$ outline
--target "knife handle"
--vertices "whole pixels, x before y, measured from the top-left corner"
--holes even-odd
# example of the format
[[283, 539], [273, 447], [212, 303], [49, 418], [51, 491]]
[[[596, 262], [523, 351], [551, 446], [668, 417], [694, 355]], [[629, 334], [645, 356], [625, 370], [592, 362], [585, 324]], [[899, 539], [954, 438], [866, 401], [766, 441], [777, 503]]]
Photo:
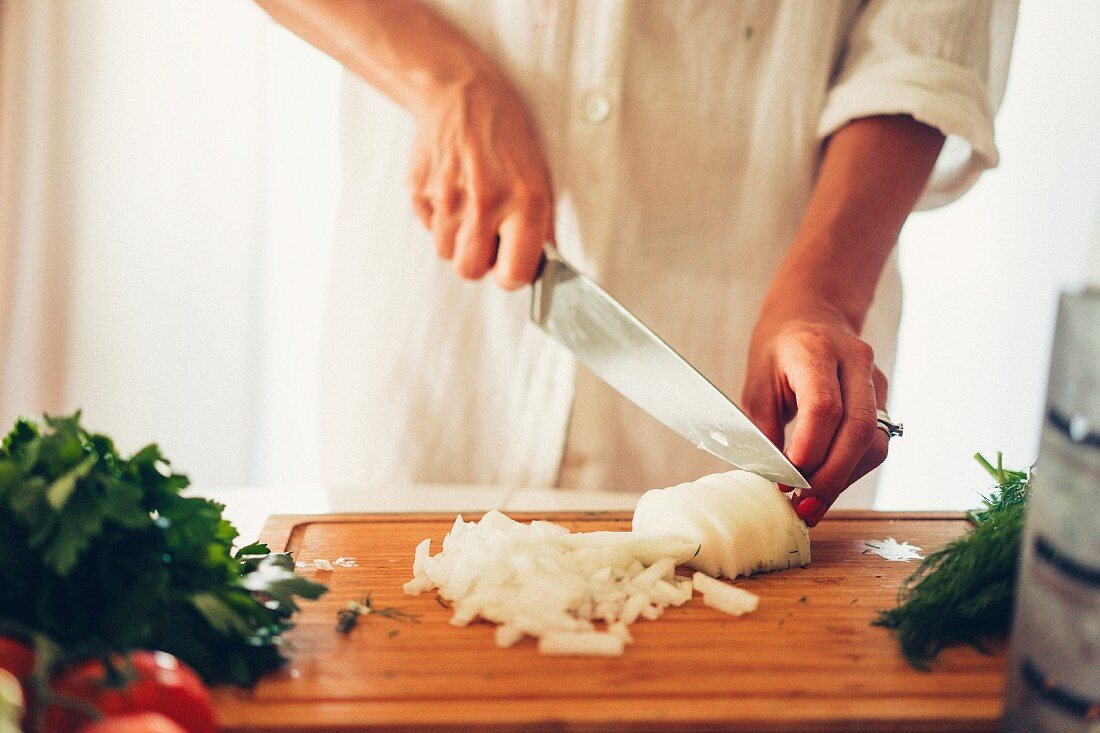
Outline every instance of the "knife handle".
[[548, 261], [564, 261], [557, 249], [555, 245], [549, 242], [545, 242], [543, 246], [543, 251], [537, 266], [534, 280], [537, 281], [542, 275]]

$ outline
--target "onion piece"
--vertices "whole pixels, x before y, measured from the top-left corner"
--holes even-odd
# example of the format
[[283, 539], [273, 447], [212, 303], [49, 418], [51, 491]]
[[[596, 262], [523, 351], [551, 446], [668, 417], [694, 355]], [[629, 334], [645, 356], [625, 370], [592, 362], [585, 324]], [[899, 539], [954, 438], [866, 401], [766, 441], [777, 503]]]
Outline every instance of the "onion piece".
[[595, 632], [589, 633], [571, 633], [557, 632], [544, 635], [539, 640], [538, 649], [541, 654], [552, 655], [579, 656], [622, 656], [624, 648], [624, 639], [615, 634]]
[[704, 605], [734, 616], [739, 616], [755, 611], [759, 603], [759, 597], [752, 593], [745, 590], [722, 582], [698, 572], [693, 576], [693, 586], [703, 594]]

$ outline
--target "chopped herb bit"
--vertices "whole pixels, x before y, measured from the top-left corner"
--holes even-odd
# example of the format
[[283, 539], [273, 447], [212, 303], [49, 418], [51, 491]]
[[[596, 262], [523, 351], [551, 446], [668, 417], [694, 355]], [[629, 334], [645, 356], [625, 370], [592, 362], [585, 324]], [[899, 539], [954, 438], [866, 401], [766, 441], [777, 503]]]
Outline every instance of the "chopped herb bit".
[[930, 554], [899, 590], [899, 607], [882, 613], [874, 623], [896, 630], [903, 654], [916, 668], [925, 669], [943, 648], [954, 643], [967, 643], [981, 650], [1007, 633], [1011, 618], [1019, 548], [1025, 509], [1030, 489], [1031, 470], [1011, 471], [1002, 466], [1002, 456], [998, 452], [996, 468], [979, 454], [974, 457], [998, 481], [995, 490], [982, 498], [983, 507], [968, 514], [974, 526], [968, 533]]
[[396, 636], [401, 632], [398, 628], [394, 628], [389, 631], [388, 635], [391, 639], [392, 638]]
[[347, 609], [343, 609], [338, 612], [337, 631], [342, 634], [348, 634], [357, 622], [359, 614], [357, 610]]
[[805, 604], [807, 603], [807, 597], [805, 596], [803, 596], [799, 598], [799, 602]]
[[339, 611], [336, 629], [340, 634], [348, 634], [356, 625], [360, 616], [369, 615], [380, 616], [394, 621], [403, 622], [419, 623], [420, 619], [419, 615], [411, 613], [395, 607], [389, 607], [379, 608], [374, 606], [372, 600], [372, 594], [368, 593], [362, 604], [353, 600], [349, 601], [346, 608]]

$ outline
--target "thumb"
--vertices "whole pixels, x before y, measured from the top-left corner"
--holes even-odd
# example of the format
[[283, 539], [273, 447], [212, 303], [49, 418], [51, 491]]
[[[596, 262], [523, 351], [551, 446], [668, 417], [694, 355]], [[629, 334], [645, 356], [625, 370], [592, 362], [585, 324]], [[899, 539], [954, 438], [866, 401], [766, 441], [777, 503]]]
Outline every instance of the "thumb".
[[785, 436], [784, 432], [785, 424], [782, 407], [779, 403], [779, 398], [774, 395], [753, 395], [747, 389], [742, 398], [744, 410], [748, 416], [767, 438], [782, 450], [784, 443]]

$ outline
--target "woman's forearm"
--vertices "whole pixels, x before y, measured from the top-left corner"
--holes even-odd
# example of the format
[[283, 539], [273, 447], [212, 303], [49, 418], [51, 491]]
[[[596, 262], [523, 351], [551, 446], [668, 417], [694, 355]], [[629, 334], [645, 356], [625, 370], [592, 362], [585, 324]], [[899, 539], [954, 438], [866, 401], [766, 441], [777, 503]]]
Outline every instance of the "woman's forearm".
[[827, 146], [813, 193], [798, 233], [774, 281], [769, 298], [791, 297], [791, 288], [810, 288], [839, 311], [857, 333], [861, 328], [883, 268], [902, 227], [927, 182], [944, 140], [942, 133], [907, 116], [881, 116], [855, 120], [833, 135]]
[[859, 119], [839, 130], [828, 142], [816, 183], [799, 230], [769, 289], [753, 334], [742, 401], [753, 419], [778, 444], [783, 444], [785, 424], [797, 416], [786, 453], [810, 481], [811, 490], [794, 499], [796, 512], [812, 526], [820, 519], [844, 489], [886, 459], [889, 439], [877, 426], [877, 410], [887, 407], [888, 379], [875, 364], [873, 350], [859, 335], [882, 271], [905, 220], [925, 186], [943, 143], [941, 133], [904, 115]]
[[419, 117], [435, 95], [480, 76], [499, 74], [489, 59], [456, 28], [439, 15], [415, 0], [256, 0], [275, 20], [373, 85], [397, 103]]

